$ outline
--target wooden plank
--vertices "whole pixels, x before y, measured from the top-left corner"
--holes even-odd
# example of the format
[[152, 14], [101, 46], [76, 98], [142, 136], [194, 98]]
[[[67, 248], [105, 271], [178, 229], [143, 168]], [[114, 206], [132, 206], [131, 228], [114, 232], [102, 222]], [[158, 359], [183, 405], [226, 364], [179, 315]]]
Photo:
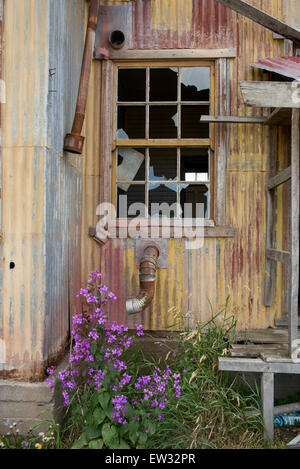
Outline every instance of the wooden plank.
[[284, 37], [293, 41], [298, 44], [300, 44], [300, 32], [294, 28], [265, 12], [243, 0], [216, 0], [219, 2], [235, 11], [240, 14], [244, 16], [274, 32]]
[[[283, 328], [270, 328], [266, 329], [259, 329], [247, 331], [241, 331], [237, 333], [235, 338], [235, 342], [241, 343], [268, 344], [277, 344], [288, 343], [288, 333], [287, 329]], [[298, 338], [300, 338], [300, 330], [298, 333]]]
[[283, 262], [281, 263], [289, 264], [290, 262], [291, 256], [290, 258], [290, 253], [286, 251], [277, 250], [275, 249], [267, 248], [266, 251], [266, 257], [277, 262]]
[[287, 404], [274, 407], [274, 415], [279, 415], [283, 413], [287, 413], [296, 412], [300, 411], [300, 402], [296, 402], [296, 403]]
[[300, 108], [300, 82], [271, 82], [263, 81], [259, 82], [241, 81], [240, 85], [243, 98], [245, 104], [253, 106], [277, 108]]
[[249, 117], [245, 116], [241, 117], [237, 116], [220, 116], [202, 115], [200, 120], [201, 122], [212, 123], [232, 123], [243, 124], [247, 123], [252, 124], [262, 124], [266, 123], [267, 119], [266, 117]]
[[[165, 60], [172, 59], [176, 60], [193, 59], [199, 59], [236, 58], [236, 48], [225, 48], [223, 49], [171, 49], [153, 50], [149, 49], [137, 50], [111, 49], [109, 53], [109, 58], [112, 60], [122, 61], [143, 60]], [[103, 59], [103, 51], [95, 51], [94, 59]]]
[[291, 179], [291, 166], [290, 166], [286, 168], [278, 174], [270, 178], [268, 182], [268, 189], [270, 190], [275, 188]]
[[[276, 237], [276, 200], [274, 192], [267, 189], [266, 194], [266, 249], [271, 248], [275, 245]], [[273, 292], [276, 281], [276, 277], [277, 263], [266, 257], [265, 264], [264, 293], [264, 302], [265, 306], [272, 306], [273, 300]], [[267, 182], [276, 175], [276, 166], [278, 147], [278, 131], [276, 127], [269, 129], [269, 150], [267, 164]]]
[[259, 358], [262, 353], [271, 354], [272, 352], [283, 351], [287, 351], [287, 345], [283, 344], [249, 344], [245, 345], [239, 344], [232, 344], [230, 347], [230, 356], [234, 357], [255, 358]]
[[298, 303], [299, 281], [299, 204], [300, 200], [299, 187], [299, 175], [300, 139], [299, 129], [300, 123], [300, 111], [297, 109], [293, 109], [292, 114], [292, 133], [291, 138], [292, 142], [291, 157], [291, 170], [292, 174], [291, 179], [291, 251], [291, 267], [290, 290], [290, 307], [288, 323], [288, 329], [289, 349], [291, 357], [293, 351], [296, 347], [296, 342], [298, 335]]
[[208, 139], [133, 139], [127, 140], [118, 140], [114, 142], [119, 147], [134, 147], [132, 148], [141, 147], [150, 147], [154, 146], [167, 147], [190, 146], [191, 147], [210, 146], [212, 140]]
[[276, 108], [269, 116], [266, 121], [264, 125], [275, 126], [273, 125], [290, 126], [291, 124], [291, 109], [289, 108]]
[[300, 364], [291, 362], [287, 363], [270, 363], [266, 362], [259, 358], [237, 358], [219, 357], [218, 360], [219, 370], [222, 371], [247, 372], [254, 372], [261, 373], [268, 372], [272, 373], [289, 374], [300, 374]]
[[274, 413], [274, 374], [270, 372], [263, 372], [261, 378], [261, 396], [262, 414], [264, 421], [264, 438], [267, 440], [273, 441], [274, 435], [274, 425], [273, 421]]

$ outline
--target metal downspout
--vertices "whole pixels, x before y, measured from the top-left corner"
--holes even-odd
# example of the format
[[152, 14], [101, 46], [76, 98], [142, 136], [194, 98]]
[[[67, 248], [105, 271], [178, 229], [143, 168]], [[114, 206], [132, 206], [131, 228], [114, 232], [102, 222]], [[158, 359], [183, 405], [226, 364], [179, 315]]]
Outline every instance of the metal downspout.
[[72, 128], [71, 133], [66, 135], [64, 145], [64, 150], [73, 153], [82, 154], [84, 139], [81, 135], [85, 114], [90, 76], [96, 32], [98, 20], [99, 7], [100, 3], [99, 0], [90, 0], [89, 16], [82, 64], [80, 80], [75, 115]]
[[152, 245], [148, 245], [145, 249], [142, 258], [140, 262], [140, 292], [136, 298], [128, 299], [126, 302], [126, 310], [128, 314], [135, 314], [141, 312], [146, 309], [147, 306], [149, 306], [153, 299], [155, 290], [155, 275], [157, 266], [157, 262], [159, 254], [159, 250], [157, 246]]

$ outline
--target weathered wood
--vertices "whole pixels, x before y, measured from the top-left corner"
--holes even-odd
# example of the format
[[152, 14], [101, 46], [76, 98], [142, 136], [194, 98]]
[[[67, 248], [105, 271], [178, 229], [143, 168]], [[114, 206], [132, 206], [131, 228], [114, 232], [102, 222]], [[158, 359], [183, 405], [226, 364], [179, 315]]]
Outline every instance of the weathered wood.
[[[270, 191], [267, 187], [266, 196], [267, 201], [266, 206], [266, 249], [272, 249], [275, 244], [276, 238], [276, 213], [275, 209], [276, 201], [274, 191]], [[273, 291], [276, 279], [276, 271], [277, 267], [276, 262], [266, 257], [265, 266], [264, 291], [264, 302], [265, 306], [271, 306], [273, 301]], [[269, 150], [267, 164], [267, 182], [275, 176], [276, 172], [276, 165], [278, 148], [277, 129], [276, 127], [269, 129]]]
[[[245, 343], [266, 344], [272, 344], [270, 343], [277, 344], [288, 343], [288, 333], [287, 329], [283, 328], [279, 328], [275, 327], [277, 328], [260, 329], [245, 331], [241, 331], [236, 334], [235, 342]], [[300, 330], [298, 333], [298, 338], [300, 338]]]
[[220, 371], [248, 372], [254, 372], [261, 373], [268, 372], [272, 373], [289, 374], [300, 374], [300, 364], [291, 362], [287, 363], [270, 363], [266, 362], [259, 358], [237, 358], [219, 357], [218, 362]]
[[284, 251], [273, 249], [267, 248], [266, 251], [266, 256], [267, 258], [275, 261], [280, 262], [287, 264], [291, 263], [290, 262], [291, 256], [290, 258], [290, 253], [286, 251]]
[[286, 344], [250, 344], [246, 345], [238, 344], [232, 344], [230, 348], [230, 356], [234, 357], [255, 358], [259, 358], [263, 354], [270, 354], [278, 351], [287, 352], [288, 348]]
[[190, 146], [192, 147], [207, 146], [211, 145], [211, 139], [133, 139], [127, 140], [117, 140], [116, 142], [119, 147], [131, 147], [135, 148], [140, 147], [150, 147], [154, 146], [167, 147]]
[[271, 82], [263, 81], [259, 82], [241, 81], [240, 85], [244, 103], [248, 105], [262, 107], [279, 108], [300, 108], [300, 82]]
[[270, 372], [264, 372], [261, 376], [261, 397], [262, 413], [264, 421], [264, 438], [267, 440], [273, 441], [274, 435], [274, 425], [273, 421], [274, 415], [274, 374]]
[[273, 125], [290, 126], [291, 124], [291, 108], [276, 108], [268, 117], [264, 125], [275, 126]]
[[296, 448], [294, 449], [299, 449], [300, 447], [300, 432], [299, 435], [298, 435], [294, 438], [288, 443], [287, 444], [287, 448], [291, 449]]
[[283, 413], [287, 413], [300, 411], [300, 402], [296, 402], [296, 403], [287, 404], [274, 407], [274, 415], [279, 415]]
[[212, 123], [226, 123], [243, 124], [247, 123], [252, 124], [262, 124], [266, 123], [267, 119], [268, 118], [262, 117], [249, 117], [245, 116], [241, 117], [237, 116], [220, 116], [202, 115], [200, 120], [201, 122]]
[[293, 41], [298, 44], [300, 43], [300, 32], [296, 29], [254, 6], [243, 0], [216, 0], [219, 2], [235, 11], [240, 14], [244, 16], [274, 32], [284, 37]]
[[291, 234], [291, 257], [290, 300], [290, 307], [288, 325], [289, 350], [291, 355], [296, 346], [295, 341], [297, 340], [298, 324], [298, 303], [299, 281], [299, 205], [300, 201], [299, 186], [299, 178], [300, 136], [299, 132], [300, 120], [300, 111], [297, 109], [293, 109], [292, 114], [292, 132], [291, 139], [292, 143], [291, 154]]
[[[225, 48], [223, 49], [171, 49], [153, 50], [149, 49], [137, 50], [131, 50], [117, 49], [109, 51], [109, 58], [112, 60], [124, 61], [131, 60], [161, 60], [174, 59], [178, 60], [185, 59], [199, 59], [232, 58], [236, 57], [236, 48]], [[96, 49], [94, 57], [96, 59], [103, 59], [103, 50], [98, 53]]]
[[270, 178], [268, 182], [268, 189], [270, 190], [275, 188], [291, 179], [291, 167], [289, 166], [283, 170], [278, 174]]

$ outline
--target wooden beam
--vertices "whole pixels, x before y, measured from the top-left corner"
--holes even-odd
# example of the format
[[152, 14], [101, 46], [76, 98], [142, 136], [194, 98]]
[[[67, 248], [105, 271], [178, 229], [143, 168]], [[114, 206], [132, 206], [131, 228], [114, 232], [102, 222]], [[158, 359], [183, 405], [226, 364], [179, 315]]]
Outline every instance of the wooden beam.
[[276, 108], [268, 117], [264, 125], [275, 126], [273, 125], [290, 126], [291, 124], [291, 108]]
[[300, 31], [299, 31], [285, 23], [265, 12], [250, 4], [246, 1], [242, 0], [216, 0], [219, 2], [235, 11], [240, 14], [263, 26], [277, 34], [284, 36], [284, 37], [293, 41], [297, 44], [300, 44]]
[[266, 362], [259, 358], [237, 358], [219, 357], [218, 360], [219, 370], [222, 371], [249, 372], [255, 372], [262, 373], [267, 372], [285, 374], [300, 374], [300, 367], [299, 363], [289, 362], [282, 363], [274, 362]]
[[291, 167], [289, 166], [278, 174], [270, 178], [268, 182], [268, 189], [270, 190], [275, 188], [291, 179]]
[[299, 281], [299, 217], [300, 213], [299, 208], [300, 199], [299, 188], [299, 178], [300, 174], [299, 169], [300, 145], [300, 136], [299, 132], [300, 120], [300, 110], [296, 109], [293, 109], [292, 114], [292, 119], [291, 140], [292, 144], [291, 153], [291, 239], [290, 244], [291, 248], [290, 297], [290, 308], [288, 320], [288, 327], [289, 347], [290, 357], [296, 346], [296, 342], [298, 330], [298, 303]]
[[269, 259], [279, 262], [286, 263], [284, 264], [289, 264], [290, 262], [290, 253], [286, 251], [278, 250], [270, 248], [267, 248], [266, 251], [266, 257]]
[[274, 415], [274, 374], [269, 372], [264, 372], [261, 376], [261, 398], [262, 414], [264, 421], [264, 438], [267, 440], [273, 441], [274, 435], [274, 425], [273, 421]]
[[[124, 61], [139, 60], [167, 60], [172, 59], [176, 60], [193, 59], [204, 59], [227, 58], [236, 58], [236, 48], [225, 48], [223, 49], [174, 49], [152, 50], [149, 49], [137, 50], [111, 49], [109, 53], [109, 58], [112, 60]], [[103, 59], [103, 52], [95, 50], [94, 59]]]
[[245, 117], [233, 116], [220, 116], [202, 115], [200, 120], [201, 122], [212, 123], [234, 123], [241, 124], [245, 123], [254, 124], [262, 124], [266, 123], [267, 119], [266, 117], [251, 117], [243, 116]]
[[277, 108], [300, 108], [300, 82], [273, 82], [263, 81], [259, 82], [241, 81], [240, 84], [244, 102], [245, 104], [253, 106]]
[[[276, 200], [274, 191], [269, 191], [267, 188], [266, 193], [266, 249], [274, 247], [276, 239]], [[276, 284], [276, 277], [277, 263], [267, 257], [266, 256], [265, 265], [264, 294], [264, 302], [265, 306], [272, 306], [274, 285]], [[271, 127], [269, 133], [269, 150], [267, 164], [267, 180], [269, 181], [276, 173], [276, 166], [278, 147], [278, 129], [275, 127]]]

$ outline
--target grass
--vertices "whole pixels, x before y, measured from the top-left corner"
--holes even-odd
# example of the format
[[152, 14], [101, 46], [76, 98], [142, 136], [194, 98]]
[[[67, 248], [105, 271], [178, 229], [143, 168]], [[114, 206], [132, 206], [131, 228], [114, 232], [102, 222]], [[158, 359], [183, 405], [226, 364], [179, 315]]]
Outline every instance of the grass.
[[[184, 328], [184, 317], [180, 314], [177, 318], [183, 331], [178, 337], [176, 350], [170, 350], [166, 360], [174, 373], [181, 373], [181, 395], [179, 399], [171, 398], [164, 412], [164, 417], [154, 434], [148, 439], [147, 446], [151, 450], [170, 449], [254, 449], [285, 448], [287, 442], [297, 435], [300, 429], [284, 428], [275, 429], [275, 436], [273, 444], [263, 441], [263, 422], [260, 412], [260, 397], [258, 387], [250, 387], [246, 382], [241, 386], [227, 374], [218, 370], [218, 357], [227, 354], [230, 344], [234, 339], [236, 324], [234, 317], [227, 314], [228, 302], [225, 308], [204, 325], [196, 321], [193, 329]], [[33, 448], [42, 440], [47, 442], [44, 447], [60, 449], [70, 448], [78, 436], [78, 429], [70, 416], [62, 429], [51, 424], [51, 439], [47, 441], [47, 437], [31, 439]], [[165, 366], [158, 357], [143, 356], [139, 345], [129, 358], [135, 373], [143, 374], [151, 371], [156, 366]], [[7, 438], [0, 436], [3, 447], [21, 447], [21, 440], [14, 442]]]

